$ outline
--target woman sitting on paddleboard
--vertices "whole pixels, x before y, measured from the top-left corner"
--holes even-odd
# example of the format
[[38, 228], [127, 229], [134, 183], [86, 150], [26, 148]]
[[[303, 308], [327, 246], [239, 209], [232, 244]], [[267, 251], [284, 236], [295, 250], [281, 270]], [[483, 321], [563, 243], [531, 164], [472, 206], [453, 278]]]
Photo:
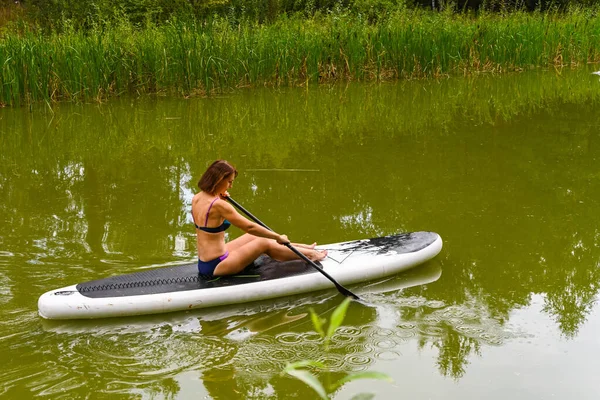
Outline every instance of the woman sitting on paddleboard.
[[[235, 274], [241, 271], [261, 255], [265, 253], [275, 260], [282, 261], [297, 259], [297, 255], [283, 245], [289, 243], [287, 236], [273, 232], [247, 219], [238, 213], [225, 199], [229, 195], [227, 191], [231, 188], [234, 180], [238, 174], [237, 170], [225, 160], [217, 160], [205, 172], [197, 184], [202, 191], [195, 195], [192, 201], [192, 214], [197, 232], [198, 267], [200, 275], [211, 276], [217, 276]], [[315, 245], [294, 244], [305, 256], [314, 261], [319, 261], [326, 257], [327, 252], [314, 249]], [[247, 233], [240, 237], [226, 243], [224, 231], [232, 224]]]

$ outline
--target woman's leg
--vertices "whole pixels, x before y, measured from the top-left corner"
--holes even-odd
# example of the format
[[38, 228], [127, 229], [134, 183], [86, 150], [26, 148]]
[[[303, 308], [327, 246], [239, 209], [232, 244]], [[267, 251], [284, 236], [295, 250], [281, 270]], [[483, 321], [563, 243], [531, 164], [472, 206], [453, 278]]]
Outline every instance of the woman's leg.
[[293, 246], [298, 248], [313, 249], [316, 247], [316, 242], [314, 242], [314, 243], [310, 245], [299, 243], [292, 243]]
[[[254, 240], [259, 239], [259, 237], [246, 233], [241, 236], [226, 243], [226, 249], [230, 252], [239, 248]], [[310, 245], [299, 243], [292, 243], [293, 246], [302, 249], [307, 249], [311, 250], [315, 248], [316, 242]]]
[[[297, 259], [297, 255], [285, 246], [279, 244], [274, 240], [256, 237], [256, 239], [247, 241], [245, 244], [230, 252], [227, 258], [218, 264], [213, 274], [216, 275], [228, 275], [238, 273], [262, 254], [265, 253], [271, 257], [279, 261], [285, 261]], [[318, 251], [311, 248], [301, 248], [298, 250], [311, 260], [316, 261], [324, 259], [327, 255], [327, 251]]]
[[229, 254], [227, 258], [219, 263], [215, 269], [212, 275], [228, 275], [235, 274], [241, 271], [250, 264], [262, 254], [267, 252], [268, 246], [267, 239], [255, 237], [242, 245], [232, 250], [228, 248]]
[[226, 243], [226, 247], [227, 251], [231, 252], [238, 249], [239, 248], [256, 239], [258, 239], [258, 237], [247, 233], [241, 236]]

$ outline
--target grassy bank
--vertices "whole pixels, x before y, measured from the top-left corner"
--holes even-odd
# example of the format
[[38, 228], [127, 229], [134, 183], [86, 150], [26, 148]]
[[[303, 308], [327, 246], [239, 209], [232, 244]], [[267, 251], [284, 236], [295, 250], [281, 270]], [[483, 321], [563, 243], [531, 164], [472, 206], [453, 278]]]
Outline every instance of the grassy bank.
[[600, 61], [600, 18], [595, 9], [579, 9], [564, 13], [524, 13], [468, 15], [401, 9], [373, 25], [356, 16], [342, 13], [303, 18], [279, 17], [273, 24], [240, 23], [232, 24], [222, 17], [206, 22], [183, 22], [175, 20], [161, 26], [151, 26], [140, 30], [127, 23], [106, 26], [82, 32], [71, 29], [60, 34], [44, 35], [31, 30], [5, 34], [0, 41], [0, 102], [6, 105], [16, 105], [37, 101], [100, 99], [124, 93], [174, 92], [185, 96], [253, 85], [294, 85], [341, 80], [382, 80], [483, 72], [501, 72], [537, 67], [578, 65]]

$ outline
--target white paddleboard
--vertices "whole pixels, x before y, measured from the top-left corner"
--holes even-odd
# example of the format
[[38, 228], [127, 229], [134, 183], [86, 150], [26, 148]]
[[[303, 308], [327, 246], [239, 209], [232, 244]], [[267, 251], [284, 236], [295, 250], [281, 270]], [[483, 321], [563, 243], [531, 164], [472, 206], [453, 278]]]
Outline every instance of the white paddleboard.
[[[300, 260], [296, 261], [279, 262], [263, 255], [255, 263], [236, 275], [207, 280], [198, 275], [196, 262], [154, 269], [81, 283], [46, 292], [38, 299], [38, 312], [44, 319], [85, 319], [152, 314], [202, 308], [241, 303], [334, 288], [333, 283], [311, 266]], [[442, 250], [442, 239], [438, 234], [431, 232], [412, 232], [390, 236], [324, 245], [317, 248], [328, 249], [328, 257], [319, 263], [328, 274], [343, 286], [377, 279], [399, 273], [430, 260]]]

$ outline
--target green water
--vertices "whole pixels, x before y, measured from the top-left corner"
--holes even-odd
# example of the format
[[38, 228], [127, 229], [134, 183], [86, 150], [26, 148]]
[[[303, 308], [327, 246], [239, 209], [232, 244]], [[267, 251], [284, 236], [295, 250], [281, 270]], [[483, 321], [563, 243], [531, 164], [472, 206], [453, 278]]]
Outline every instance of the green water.
[[[436, 80], [280, 89], [255, 89], [209, 99], [123, 98], [100, 104], [38, 106], [0, 111], [0, 398], [101, 398], [317, 398], [307, 385], [280, 374], [286, 363], [309, 358], [322, 361], [331, 371], [318, 375], [324, 381], [334, 381], [347, 372], [370, 370], [386, 372], [395, 382], [356, 381], [335, 394], [343, 400], [363, 391], [382, 399], [415, 398], [448, 399], [481, 398], [502, 399], [597, 398], [600, 351], [600, 307], [597, 302], [600, 285], [600, 79], [584, 69]], [[145, 266], [194, 259], [194, 231], [188, 209], [199, 177], [210, 161], [225, 157], [241, 171], [230, 193], [234, 198], [270, 226], [296, 241], [328, 243], [406, 231], [433, 230], [444, 238], [444, 249], [434, 261], [373, 287], [352, 287], [373, 305], [352, 304], [343, 325], [325, 352], [307, 313], [311, 307], [326, 318], [342, 299], [335, 290], [243, 305], [154, 316], [78, 322], [43, 321], [37, 314], [37, 298], [45, 291], [86, 280], [137, 271]], [[232, 228], [230, 238], [241, 234]]]

